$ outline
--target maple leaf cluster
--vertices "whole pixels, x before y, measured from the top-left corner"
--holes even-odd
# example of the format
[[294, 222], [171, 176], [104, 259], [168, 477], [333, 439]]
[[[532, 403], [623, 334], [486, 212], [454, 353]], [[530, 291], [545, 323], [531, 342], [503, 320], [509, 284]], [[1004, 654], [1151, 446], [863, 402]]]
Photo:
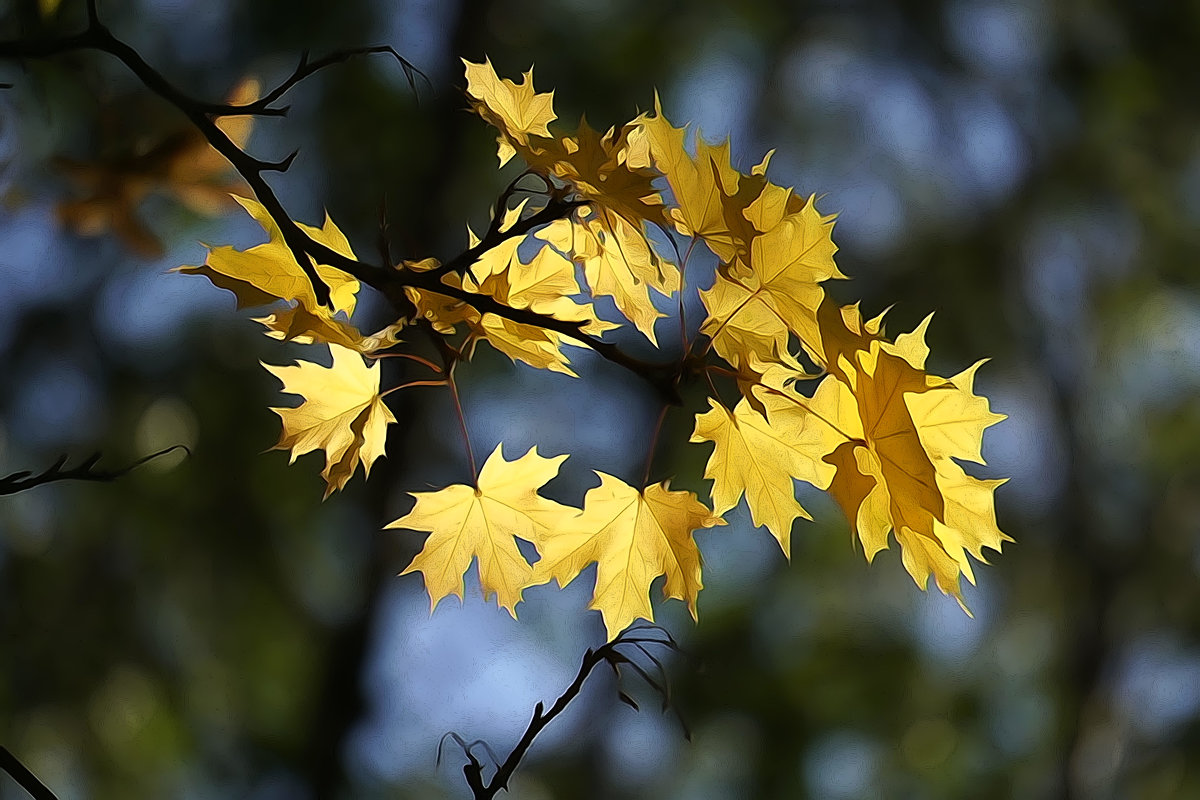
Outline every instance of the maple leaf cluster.
[[[498, 445], [472, 482], [416, 494], [413, 510], [387, 527], [429, 533], [423, 548], [405, 572], [421, 572], [433, 606], [448, 595], [463, 597], [464, 575], [476, 561], [482, 591], [514, 614], [526, 588], [553, 581], [565, 587], [592, 563], [598, 564], [591, 608], [599, 610], [611, 637], [639, 618], [653, 620], [649, 588], [661, 576], [665, 596], [684, 600], [694, 616], [703, 583], [695, 530], [726, 524], [721, 516], [745, 498], [754, 524], [768, 529], [788, 556], [796, 518], [812, 519], [796, 499], [795, 480], [826, 490], [843, 509], [869, 561], [895, 537], [907, 572], [922, 589], [930, 580], [962, 604], [961, 575], [974, 582], [972, 562], [1009, 539], [996, 525], [993, 482], [972, 477], [959, 462], [981, 463], [983, 430], [1002, 419], [973, 388], [977, 364], [949, 379], [927, 373], [926, 319], [916, 330], [888, 339], [880, 317], [866, 321], [856, 305], [839, 306], [822, 285], [845, 277], [834, 262], [833, 217], [819, 213], [814, 200], [767, 180], [769, 156], [747, 173], [732, 167], [729, 144], [711, 145], [668, 122], [656, 97], [655, 110], [601, 134], [583, 121], [569, 135], [553, 132], [553, 94], [534, 91], [531, 69], [520, 83], [500, 78], [487, 61], [466, 64], [467, 96], [474, 111], [496, 129], [500, 167], [518, 157], [545, 189], [497, 211], [491, 230], [468, 241], [471, 258], [460, 269], [431, 258], [394, 266], [410, 313], [381, 331], [366, 336], [351, 321], [361, 283], [339, 268], [318, 264], [315, 271], [330, 289], [330, 303], [322, 304], [267, 211], [255, 201], [237, 199], [267, 232], [268, 242], [246, 250], [214, 246], [203, 265], [181, 267], [235, 293], [239, 307], [275, 305], [260, 321], [273, 338], [329, 348], [333, 365], [266, 366], [302, 404], [277, 410], [284, 430], [277, 446], [296, 456], [323, 449], [326, 496], [383, 455], [387, 426], [396, 422], [383, 400], [388, 391], [417, 386], [454, 385], [454, 368], [482, 343], [532, 367], [575, 376], [565, 344], [587, 345], [627, 321], [654, 345], [661, 312], [653, 299], [681, 294], [687, 258], [660, 245], [666, 235], [706, 246], [719, 262], [714, 284], [699, 293], [707, 315], [676, 366], [675, 381], [709, 388], [708, 409], [697, 415], [691, 442], [713, 445], [704, 476], [713, 482], [709, 504], [664, 482], [637, 486], [604, 472], [576, 508], [540, 495], [567, 456], [543, 457], [535, 448], [510, 461]], [[433, 377], [381, 391], [378, 358], [397, 354], [433, 371]], [[442, 365], [405, 349], [399, 335], [408, 328], [441, 338]], [[349, 242], [328, 218], [322, 227], [300, 228], [332, 253], [354, 258]], [[623, 320], [602, 319], [591, 301], [609, 296]], [[741, 397], [727, 405], [715, 382], [735, 383]], [[518, 539], [532, 544], [539, 557], [531, 563], [518, 548]], [[553, 202], [564, 212], [541, 219]]]

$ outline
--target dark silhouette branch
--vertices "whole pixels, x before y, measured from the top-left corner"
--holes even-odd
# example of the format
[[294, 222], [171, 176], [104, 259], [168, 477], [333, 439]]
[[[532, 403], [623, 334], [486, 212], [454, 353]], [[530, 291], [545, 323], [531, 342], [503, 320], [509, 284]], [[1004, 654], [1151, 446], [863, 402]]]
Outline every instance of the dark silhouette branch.
[[[525, 309], [511, 307], [488, 295], [446, 285], [440, 280], [444, 274], [469, 268], [483, 253], [506, 240], [567, 216], [585, 202], [553, 196], [542, 209], [504, 231], [499, 231], [503, 202], [482, 242], [432, 271], [396, 270], [387, 265], [373, 265], [344, 255], [309, 237], [292, 219], [264, 177], [266, 172], [287, 170], [295, 154], [279, 161], [260, 160], [243, 151], [214, 123], [217, 117], [236, 114], [278, 114], [267, 107], [307, 77], [324, 68], [361, 54], [388, 53], [399, 59], [408, 76], [411, 65], [389, 46], [374, 46], [341, 51], [311, 62], [304, 57], [291, 75], [259, 101], [241, 106], [203, 102], [184, 93], [144, 60], [135, 49], [117, 37], [100, 21], [94, 0], [88, 0], [88, 26], [82, 33], [40, 41], [21, 39], [0, 42], [0, 59], [17, 60], [47, 58], [74, 51], [93, 50], [113, 55], [149, 89], [180, 111], [246, 182], [278, 228], [286, 246], [310, 282], [319, 303], [330, 305], [329, 288], [315, 271], [317, 262], [340, 270], [382, 293], [400, 317], [407, 317], [412, 307], [405, 290], [410, 287], [439, 293], [467, 303], [482, 314], [489, 313], [567, 336], [647, 381], [665, 401], [677, 405], [681, 402], [678, 387], [682, 367], [676, 364], [647, 362], [630, 356], [615, 345], [580, 331], [582, 322], [566, 321]], [[506, 190], [503, 201], [515, 190], [515, 183]]]
[[246, 115], [267, 116], [287, 116], [290, 106], [271, 107], [285, 94], [308, 77], [330, 66], [342, 64], [356, 57], [375, 54], [389, 54], [398, 62], [410, 87], [415, 93], [417, 75], [428, 84], [428, 77], [389, 45], [377, 45], [353, 48], [336, 51], [314, 61], [309, 61], [307, 50], [302, 54], [298, 64], [291, 75], [256, 101], [241, 105], [206, 103], [201, 104], [206, 113], [215, 116]]
[[[441, 748], [447, 737], [452, 738], [459, 745], [467, 759], [463, 772], [475, 800], [492, 800], [502, 789], [507, 791], [509, 781], [540, 732], [557, 718], [580, 693], [587, 679], [598, 665], [607, 662], [619, 679], [619, 666], [629, 666], [664, 698], [663, 710], [669, 706], [665, 675], [661, 682], [657, 681], [641, 666], [620, 651], [622, 646], [630, 646], [647, 655], [657, 668], [662, 671], [661, 661], [648, 654], [645, 645], [654, 644], [679, 652], [679, 646], [666, 630], [657, 626], [647, 625], [629, 629], [595, 650], [589, 648], [585, 653], [578, 671], [573, 681], [547, 711], [541, 701], [536, 704], [532, 717], [520, 739], [503, 762], [498, 764], [490, 780], [484, 780], [484, 766], [472, 751], [475, 746], [482, 744], [495, 762], [499, 762], [484, 741], [477, 740], [467, 744], [461, 736], [453, 732], [446, 734], [439, 743], [438, 760], [440, 764]], [[618, 690], [619, 699], [637, 710], [638, 706], [627, 694]], [[648, 632], [661, 633], [663, 638], [644, 636]]]
[[533, 215], [519, 220], [505, 230], [500, 230], [500, 221], [503, 211], [498, 208], [496, 217], [482, 239], [475, 245], [439, 267], [428, 272], [438, 277], [450, 273], [461, 273], [472, 265], [484, 254], [510, 239], [524, 236], [537, 228], [565, 217], [577, 208], [588, 205], [588, 201], [580, 200], [552, 199], [549, 203]]
[[14, 781], [35, 800], [58, 800], [55, 794], [47, 787], [5, 747], [0, 746], [0, 768], [12, 777]]
[[98, 469], [97, 465], [102, 456], [99, 452], [93, 454], [75, 467], [67, 468], [68, 455], [60, 456], [50, 467], [36, 475], [29, 471], [19, 471], [0, 478], [0, 495], [9, 495], [28, 490], [48, 483], [69, 480], [97, 482], [111, 482], [127, 474], [136, 468], [154, 459], [180, 449], [190, 455], [188, 448], [183, 445], [174, 445], [141, 458], [126, 467], [114, 470]]

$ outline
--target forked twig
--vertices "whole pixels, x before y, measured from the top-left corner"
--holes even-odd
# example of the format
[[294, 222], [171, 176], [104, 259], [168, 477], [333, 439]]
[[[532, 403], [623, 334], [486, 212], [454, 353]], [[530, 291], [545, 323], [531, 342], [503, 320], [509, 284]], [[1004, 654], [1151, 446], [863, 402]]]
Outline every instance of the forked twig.
[[175, 445], [145, 456], [125, 467], [113, 470], [98, 469], [97, 465], [103, 455], [99, 452], [94, 453], [74, 467], [66, 468], [68, 456], [63, 454], [48, 468], [36, 475], [28, 470], [14, 472], [0, 479], [0, 495], [9, 495], [28, 490], [47, 483], [68, 480], [99, 482], [111, 482], [125, 475], [134, 469], [154, 459], [180, 449], [189, 455], [190, 451], [185, 445]]
[[330, 66], [341, 64], [360, 56], [378, 54], [389, 54], [398, 62], [411, 89], [416, 93], [416, 78], [420, 77], [429, 87], [428, 76], [402, 56], [391, 45], [372, 45], [338, 50], [310, 62], [308, 50], [302, 53], [299, 62], [293, 72], [277, 86], [256, 100], [245, 104], [199, 103], [200, 107], [207, 113], [214, 116], [251, 115], [260, 116], [287, 116], [290, 106], [273, 107], [274, 103], [298, 84], [315, 73]]
[[[600, 663], [608, 663], [619, 679], [621, 665], [628, 665], [659, 694], [664, 697], [664, 710], [669, 704], [666, 676], [661, 661], [653, 656], [645, 649], [646, 645], [654, 644], [675, 652], [682, 652], [677, 643], [667, 630], [655, 625], [641, 625], [627, 630], [599, 648], [587, 650], [574, 680], [547, 711], [541, 701], [536, 704], [532, 717], [524, 732], [505, 760], [501, 764], [484, 741], [477, 740], [467, 744], [456, 732], [447, 733], [439, 744], [438, 759], [440, 763], [442, 745], [447, 737], [453, 738], [467, 757], [463, 772], [475, 800], [492, 800], [502, 789], [507, 791], [509, 781], [535, 739], [546, 726], [564, 711], [571, 701], [577, 697], [590, 674]], [[661, 682], [650, 675], [645, 668], [620, 651], [622, 646], [631, 646], [647, 656], [662, 675]], [[484, 778], [484, 765], [471, 751], [475, 746], [483, 744], [497, 766], [489, 781]], [[622, 690], [618, 689], [618, 699], [637, 710], [638, 704]], [[662, 634], [662, 638], [645, 635], [650, 632]], [[684, 725], [685, 736], [690, 740], [690, 733]]]
[[0, 60], [44, 59], [75, 51], [94, 50], [114, 56], [150, 90], [180, 111], [218, 153], [228, 161], [247, 184], [278, 228], [282, 239], [310, 283], [319, 304], [330, 304], [330, 289], [316, 271], [316, 264], [330, 265], [381, 292], [401, 317], [407, 317], [412, 306], [405, 290], [413, 288], [440, 293], [470, 305], [481, 314], [491, 314], [567, 336], [650, 383], [666, 401], [676, 406], [682, 402], [677, 385], [681, 366], [675, 363], [654, 363], [635, 358], [616, 345], [581, 331], [582, 321], [564, 320], [526, 308], [510, 306], [487, 294], [444, 284], [441, 279], [444, 273], [468, 269], [484, 251], [540, 226], [566, 217], [586, 202], [552, 195], [545, 207], [501, 232], [494, 221], [480, 244], [443, 263], [436, 271], [395, 270], [388, 264], [372, 264], [343, 254], [312, 238], [292, 219], [264, 176], [268, 172], [287, 170], [294, 154], [278, 161], [261, 160], [240, 149], [216, 123], [218, 116], [241, 114], [279, 115], [284, 110], [270, 105], [305, 78], [324, 68], [362, 54], [387, 53], [398, 59], [410, 79], [419, 73], [390, 46], [378, 45], [339, 51], [312, 62], [303, 57], [290, 76], [256, 102], [243, 105], [217, 104], [196, 99], [185, 93], [145, 60], [137, 50], [111, 32], [98, 16], [95, 0], [87, 0], [88, 27], [80, 33], [47, 39], [23, 39], [0, 41]]

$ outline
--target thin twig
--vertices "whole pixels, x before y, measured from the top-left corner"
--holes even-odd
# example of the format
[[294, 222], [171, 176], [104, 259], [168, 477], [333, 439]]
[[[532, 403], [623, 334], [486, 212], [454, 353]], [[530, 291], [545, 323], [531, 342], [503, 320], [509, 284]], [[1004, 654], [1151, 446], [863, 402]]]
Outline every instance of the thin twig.
[[0, 768], [10, 775], [34, 800], [58, 800], [55, 794], [47, 787], [5, 747], [0, 746]]
[[0, 495], [9, 495], [28, 490], [44, 484], [66, 480], [74, 480], [98, 482], [111, 482], [123, 476], [142, 464], [179, 449], [190, 455], [190, 451], [185, 445], [174, 445], [141, 458], [126, 467], [114, 470], [104, 470], [95, 468], [102, 456], [99, 452], [92, 454], [76, 467], [65, 468], [69, 456], [63, 455], [44, 471], [36, 475], [27, 470], [13, 473], [0, 479]]
[[[460, 273], [471, 266], [485, 253], [493, 249], [509, 239], [523, 236], [541, 226], [564, 218], [578, 208], [590, 204], [583, 200], [552, 199], [547, 205], [529, 217], [518, 221], [504, 231], [500, 230], [503, 218], [503, 207], [499, 205], [486, 233], [477, 244], [433, 270], [425, 273], [439, 278], [448, 273]], [[515, 182], [506, 188], [500, 203], [505, 202], [515, 186]]]
[[[462, 770], [475, 800], [492, 800], [502, 789], [507, 791], [510, 779], [540, 732], [566, 709], [579, 694], [588, 677], [599, 664], [607, 663], [616, 671], [619, 665], [629, 665], [666, 700], [665, 675], [661, 686], [640, 666], [618, 650], [625, 645], [633, 645], [645, 653], [638, 643], [650, 643], [678, 651], [678, 645], [668, 632], [658, 626], [644, 625], [631, 628], [599, 648], [586, 651], [574, 680], [548, 710], [538, 701], [526, 729], [503, 763], [499, 765], [489, 781], [485, 781], [483, 775], [484, 766], [470, 751], [479, 741], [466, 745], [458, 733], [447, 734], [459, 744], [468, 759]], [[661, 632], [665, 639], [650, 638], [639, 635], [647, 631]], [[618, 692], [621, 699], [636, 709], [638, 705], [622, 692]], [[661, 669], [661, 662], [651, 656], [652, 661]]]
[[266, 116], [287, 116], [290, 106], [271, 107], [285, 94], [301, 82], [315, 73], [330, 66], [341, 64], [360, 56], [378, 54], [389, 54], [399, 63], [409, 85], [415, 93], [417, 88], [415, 82], [417, 75], [429, 86], [429, 81], [426, 75], [389, 45], [376, 45], [351, 48], [336, 51], [314, 61], [309, 61], [307, 51], [303, 52], [294, 72], [273, 89], [257, 100], [244, 104], [199, 103], [200, 108], [206, 113], [215, 116], [249, 115]]
[[[0, 59], [14, 60], [47, 58], [78, 50], [95, 50], [114, 56], [150, 90], [183, 113], [216, 151], [222, 155], [246, 182], [278, 228], [286, 246], [310, 282], [318, 302], [329, 305], [330, 289], [316, 272], [316, 263], [332, 266], [381, 292], [401, 316], [407, 316], [412, 307], [405, 290], [412, 288], [439, 293], [467, 303], [482, 314], [491, 313], [518, 323], [531, 325], [569, 337], [650, 383], [665, 401], [676, 405], [681, 403], [677, 385], [679, 369], [675, 363], [651, 363], [631, 356], [615, 345], [581, 331], [584, 322], [562, 320], [526, 309], [510, 307], [491, 296], [443, 284], [440, 276], [470, 267], [485, 251], [515, 236], [522, 236], [539, 226], [565, 218], [586, 201], [553, 197], [543, 209], [505, 230], [493, 232], [477, 245], [431, 271], [395, 270], [386, 265], [373, 265], [345, 255], [313, 239], [295, 223], [263, 176], [265, 172], [287, 169], [291, 157], [275, 162], [260, 160], [243, 151], [215, 124], [215, 116], [246, 112], [251, 105], [234, 107], [196, 100], [172, 84], [129, 45], [115, 36], [99, 19], [94, 2], [89, 2], [89, 25], [83, 33], [46, 40], [0, 40]], [[382, 46], [336, 53], [314, 62], [303, 60], [291, 76], [265, 97], [273, 101], [318, 69], [357, 54], [394, 51]]]

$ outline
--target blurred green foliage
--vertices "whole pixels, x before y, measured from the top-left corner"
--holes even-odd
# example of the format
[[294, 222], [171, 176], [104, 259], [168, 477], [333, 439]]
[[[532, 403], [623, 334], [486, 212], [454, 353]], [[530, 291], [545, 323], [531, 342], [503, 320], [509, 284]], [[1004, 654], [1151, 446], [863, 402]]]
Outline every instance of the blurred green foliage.
[[[987, 434], [991, 475], [1014, 476], [998, 494], [1001, 526], [1018, 541], [979, 574], [972, 622], [944, 598], [917, 593], [891, 550], [867, 567], [832, 504], [812, 503], [817, 522], [796, 529], [791, 564], [746, 519], [700, 536], [708, 565], [698, 627], [668, 605], [662, 616], [693, 658], [672, 660], [673, 702], [693, 737], [649, 698], [637, 715], [600, 678], [563, 723], [571, 733], [536, 746], [513, 788], [514, 797], [1186, 798], [1200, 796], [1200, 282], [1200, 107], [1196, 101], [1200, 4], [1103, 0], [808, 3], [556, 2], [100, 2], [106, 21], [192, 94], [217, 99], [248, 72], [270, 83], [288, 74], [300, 52], [390, 42], [430, 76], [414, 95], [393, 62], [362, 59], [323, 73], [294, 90], [288, 119], [259, 121], [250, 149], [268, 159], [302, 148], [294, 169], [271, 180], [296, 218], [315, 223], [326, 208], [362, 253], [371, 252], [385, 207], [397, 257], [451, 256], [464, 246], [464, 222], [479, 229], [507, 175], [495, 170], [493, 135], [465, 111], [459, 57], [490, 58], [508, 76], [535, 64], [538, 89], [555, 89], [559, 115], [606, 127], [650, 106], [656, 87], [672, 120], [695, 119], [709, 139], [731, 134], [736, 162], [746, 167], [777, 146], [771, 175], [839, 213], [839, 262], [871, 315], [890, 303], [893, 333], [934, 311], [932, 368], [946, 375], [988, 355], [980, 386], [1011, 419]], [[79, 237], [55, 222], [54, 207], [80, 191], [54, 157], [86, 161], [144, 148], [185, 127], [108, 59], [84, 54], [3, 68], [0, 98], [1, 295], [0, 472], [42, 468], [63, 451], [119, 464], [178, 441], [193, 449], [188, 459], [144, 467], [114, 484], [59, 484], [0, 499], [0, 740], [64, 797], [465, 797], [455, 760], [434, 771], [435, 737], [403, 744], [423, 754], [415, 767], [381, 731], [424, 737], [412, 699], [437, 676], [412, 671], [408, 707], [368, 677], [430, 646], [433, 659], [466, 658], [463, 651], [384, 633], [403, 603], [426, 613], [413, 576], [396, 578], [420, 542], [379, 528], [407, 508], [405, 492], [463, 478], [461, 449], [440, 394], [404, 398], [386, 466], [322, 505], [316, 465], [275, 454], [277, 387], [255, 362], [285, 363], [291, 351], [263, 338], [223, 294], [165, 269], [204, 258], [195, 241], [249, 243], [255, 233], [234, 218], [206, 219], [158, 196], [138, 208], [168, 253], [146, 262], [113, 236]], [[602, 366], [584, 373], [585, 391], [482, 356], [465, 394], [475, 434], [561, 452], [585, 438], [557, 490], [570, 496], [598, 470], [641, 461], [638, 436], [611, 437], [588, 393], [613, 392], [625, 428], [647, 432], [655, 412], [637, 384]], [[531, 637], [570, 664], [603, 634], [576, 594], [535, 593], [505, 635]], [[47, 20], [32, 0], [0, 3], [0, 36], [78, 29], [83, 4], [68, 0]], [[703, 448], [683, 444], [692, 421], [676, 414], [656, 471], [700, 492]], [[564, 687], [529, 663], [507, 663], [549, 701]], [[504, 694], [508, 683], [487, 677], [500, 655], [474, 651], [480, 684]], [[529, 709], [503, 724], [519, 732]], [[22, 796], [0, 778], [0, 798]]]

